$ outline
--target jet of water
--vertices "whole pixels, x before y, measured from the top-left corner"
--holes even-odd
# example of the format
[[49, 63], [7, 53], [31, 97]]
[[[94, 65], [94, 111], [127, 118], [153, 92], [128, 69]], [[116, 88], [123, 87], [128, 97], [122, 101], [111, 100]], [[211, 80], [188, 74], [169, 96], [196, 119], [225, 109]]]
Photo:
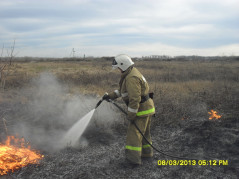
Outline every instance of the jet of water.
[[68, 145], [75, 146], [78, 142], [79, 139], [85, 130], [91, 119], [94, 113], [95, 109], [92, 110], [76, 122], [68, 131], [65, 135], [60, 143], [61, 146], [60, 147], [62, 148]]

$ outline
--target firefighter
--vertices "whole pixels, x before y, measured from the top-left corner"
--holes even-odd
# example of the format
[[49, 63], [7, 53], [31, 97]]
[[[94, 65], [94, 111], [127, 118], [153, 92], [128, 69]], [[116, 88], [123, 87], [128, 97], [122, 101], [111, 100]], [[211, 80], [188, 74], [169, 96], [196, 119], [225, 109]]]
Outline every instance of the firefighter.
[[151, 118], [155, 111], [154, 103], [150, 94], [149, 96], [149, 87], [147, 82], [143, 75], [134, 67], [134, 63], [128, 55], [122, 54], [115, 57], [112, 64], [113, 69], [119, 69], [121, 73], [121, 78], [119, 84], [119, 89], [109, 94], [105, 94], [103, 97], [104, 100], [114, 100], [117, 98], [122, 97], [128, 108], [128, 119], [131, 121], [128, 126], [127, 133], [125, 151], [126, 157], [126, 161], [131, 164], [141, 165], [141, 158], [145, 157], [149, 158], [153, 156], [153, 152], [152, 148], [143, 138], [136, 128], [134, 122], [139, 128], [148, 140], [152, 143], [151, 136], [150, 132]]

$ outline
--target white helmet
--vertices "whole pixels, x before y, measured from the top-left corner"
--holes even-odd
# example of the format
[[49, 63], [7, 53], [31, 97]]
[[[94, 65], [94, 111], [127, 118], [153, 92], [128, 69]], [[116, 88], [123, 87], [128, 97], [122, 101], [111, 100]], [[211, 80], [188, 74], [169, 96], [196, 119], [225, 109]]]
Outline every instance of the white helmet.
[[134, 63], [128, 55], [122, 54], [117, 56], [116, 56], [114, 60], [113, 61], [112, 65], [113, 69], [115, 69], [119, 68], [123, 71], [127, 70], [128, 68], [134, 64]]

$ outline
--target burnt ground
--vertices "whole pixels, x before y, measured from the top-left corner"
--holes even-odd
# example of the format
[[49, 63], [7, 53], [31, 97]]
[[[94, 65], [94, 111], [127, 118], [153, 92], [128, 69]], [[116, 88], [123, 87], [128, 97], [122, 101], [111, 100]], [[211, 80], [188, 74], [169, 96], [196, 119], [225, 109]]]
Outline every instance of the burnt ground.
[[[239, 118], [230, 118], [213, 121], [209, 121], [208, 118], [188, 119], [175, 121], [167, 120], [163, 120], [159, 117], [153, 118], [152, 133], [153, 145], [166, 153], [192, 159], [196, 158], [202, 160], [228, 160], [228, 165], [202, 165], [170, 166], [172, 165], [158, 166], [158, 160], [180, 160], [166, 156], [154, 151], [154, 157], [150, 160], [144, 160], [142, 165], [134, 168], [121, 165], [124, 161], [124, 149], [127, 124], [122, 116], [122, 121], [110, 126], [102, 126], [92, 123], [83, 135], [87, 141], [87, 145], [82, 145], [76, 148], [69, 147], [56, 151], [49, 151], [37, 145], [34, 145], [34, 141], [31, 141], [35, 148], [40, 148], [41, 153], [45, 155], [44, 159], [37, 165], [30, 165], [7, 175], [5, 178], [17, 178], [21, 179], [32, 178], [60, 178], [64, 179], [85, 178], [238, 178], [239, 174]], [[29, 115], [27, 113], [28, 109], [26, 104], [22, 102], [13, 102], [6, 101], [1, 103], [0, 107], [2, 113], [8, 121], [9, 133], [16, 124], [10, 121], [18, 117], [18, 120], [24, 120], [24, 116]], [[31, 123], [34, 125], [40, 125], [32, 119]], [[51, 114], [45, 114], [44, 119], [50, 117]], [[3, 127], [1, 127], [1, 137], [3, 137]], [[32, 116], [28, 117], [28, 122]], [[116, 110], [115, 113], [121, 113]]]

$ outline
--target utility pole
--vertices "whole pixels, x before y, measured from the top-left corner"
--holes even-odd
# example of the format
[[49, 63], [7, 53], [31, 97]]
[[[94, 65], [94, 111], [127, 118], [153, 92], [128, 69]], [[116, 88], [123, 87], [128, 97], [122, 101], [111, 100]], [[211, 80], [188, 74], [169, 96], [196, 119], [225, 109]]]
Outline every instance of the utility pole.
[[75, 52], [76, 52], [73, 47], [72, 50], [70, 54], [71, 55], [69, 56], [74, 58], [75, 56]]
[[73, 59], [75, 56], [75, 51], [73, 47], [72, 51]]

